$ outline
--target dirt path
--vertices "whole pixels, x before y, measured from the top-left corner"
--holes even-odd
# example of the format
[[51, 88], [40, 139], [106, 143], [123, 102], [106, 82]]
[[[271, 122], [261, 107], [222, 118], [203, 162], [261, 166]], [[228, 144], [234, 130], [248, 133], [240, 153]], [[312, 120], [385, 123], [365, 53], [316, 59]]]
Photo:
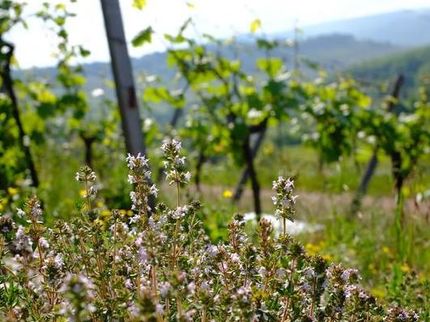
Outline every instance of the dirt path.
[[[297, 212], [300, 217], [317, 217], [324, 215], [331, 214], [335, 212], [339, 214], [348, 212], [352, 201], [353, 194], [349, 192], [340, 193], [340, 194], [317, 192], [300, 191], [296, 191], [299, 196], [297, 204], [298, 208]], [[384, 213], [390, 216], [394, 213], [395, 207], [395, 201], [394, 197], [386, 196], [379, 197], [367, 196], [363, 200], [363, 206], [360, 215], [364, 215], [371, 211], [380, 213]], [[412, 216], [429, 217], [430, 213], [430, 204], [429, 202], [418, 205], [412, 197], [406, 201], [405, 211], [408, 215]], [[227, 190], [233, 190], [230, 187], [202, 185], [202, 196], [207, 202], [216, 201], [222, 199], [227, 200], [222, 194]], [[262, 189], [261, 191], [263, 210], [270, 213], [273, 208], [271, 198], [273, 194], [272, 190], [268, 189]], [[252, 211], [252, 194], [250, 189], [246, 189], [239, 204], [239, 208], [243, 211]], [[196, 192], [193, 186], [191, 191]]]

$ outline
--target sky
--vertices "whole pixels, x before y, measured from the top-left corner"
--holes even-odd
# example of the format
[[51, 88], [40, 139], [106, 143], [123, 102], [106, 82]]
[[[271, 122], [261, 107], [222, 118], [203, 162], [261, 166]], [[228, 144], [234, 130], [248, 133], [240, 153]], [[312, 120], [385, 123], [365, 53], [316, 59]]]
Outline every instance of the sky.
[[[226, 38], [239, 34], [249, 32], [251, 22], [257, 18], [261, 20], [262, 26], [261, 32], [267, 33], [291, 30], [296, 24], [300, 27], [330, 21], [408, 9], [417, 9], [430, 7], [430, 0], [271, 0], [147, 0], [147, 4], [141, 12], [132, 6], [132, 0], [119, 0], [121, 7], [126, 34], [128, 42], [140, 31], [151, 25], [154, 30], [153, 42], [140, 48], [129, 47], [130, 54], [135, 58], [151, 52], [165, 50], [166, 46], [163, 35], [167, 33], [174, 34], [187, 18], [192, 17], [195, 24], [192, 33], [208, 33], [220, 38]], [[79, 0], [75, 3], [63, 0], [72, 12], [76, 13], [76, 17], [70, 19], [67, 25], [70, 36], [71, 43], [83, 46], [92, 52], [85, 62], [100, 61], [109, 61], [109, 56], [100, 4], [100, 0]], [[34, 18], [28, 18], [29, 30], [17, 26], [6, 38], [16, 43], [16, 57], [21, 68], [53, 66], [56, 61], [54, 56], [57, 40], [54, 33], [41, 22]], [[29, 16], [44, 2], [55, 4], [61, 2], [57, 0], [27, 0], [29, 4], [25, 14]]]

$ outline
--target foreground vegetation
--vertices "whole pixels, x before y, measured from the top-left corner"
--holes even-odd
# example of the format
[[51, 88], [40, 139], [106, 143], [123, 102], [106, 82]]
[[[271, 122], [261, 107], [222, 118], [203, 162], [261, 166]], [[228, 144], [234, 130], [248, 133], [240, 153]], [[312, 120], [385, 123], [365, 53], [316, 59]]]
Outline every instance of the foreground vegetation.
[[[406, 78], [393, 72], [385, 80], [397, 77], [390, 90], [375, 86], [367, 93], [356, 80], [328, 74], [309, 63], [307, 68], [289, 70], [283, 56], [285, 41], [264, 38], [259, 19], [252, 22], [251, 31], [255, 38], [256, 56], [248, 56], [241, 45], [204, 35], [205, 41], [198, 41], [188, 32], [196, 27], [189, 18], [175, 35], [164, 35], [169, 76], [163, 81], [159, 75], [144, 75], [137, 86], [146, 88], [139, 102], [126, 100], [134, 112], [144, 113], [143, 125], [136, 113], [134, 130], [119, 127], [129, 108], [120, 109], [106, 95], [112, 88], [95, 89], [90, 97], [85, 91], [86, 80], [81, 66], [71, 63], [90, 54], [85, 48], [69, 44], [66, 21], [73, 16], [65, 4], [44, 3], [32, 19], [41, 19], [58, 37], [56, 78], [27, 79], [25, 73], [13, 73], [15, 44], [7, 41], [9, 31], [27, 22], [25, 1], [4, 1], [0, 6], [0, 83], [0, 218], [1, 230], [0, 296], [2, 320], [213, 320], [390, 321], [429, 320], [430, 297], [429, 198], [430, 105], [428, 87], [416, 88], [427, 70], [421, 70], [413, 89], [402, 85]], [[152, 177], [148, 160], [140, 154], [125, 156], [126, 138], [138, 138], [143, 144], [133, 151], [145, 151], [151, 160]], [[320, 227], [293, 237], [285, 233], [294, 226], [293, 218]], [[185, 160], [177, 140], [166, 140], [161, 151], [157, 148], [164, 138], [182, 137], [194, 176], [185, 170]], [[154, 29], [147, 27], [132, 40], [135, 47], [150, 42]], [[420, 64], [425, 62], [425, 51], [417, 52]], [[134, 0], [135, 7], [142, 9], [146, 1]], [[76, 174], [76, 181], [71, 180], [82, 163], [88, 165]], [[293, 181], [300, 188], [296, 202]], [[364, 278], [358, 284], [358, 268]], [[248, 57], [244, 62], [235, 50]], [[159, 183], [160, 192], [149, 180]], [[170, 122], [160, 122], [160, 114]], [[252, 194], [245, 187], [249, 180]]]
[[[54, 228], [45, 228], [40, 203], [35, 196], [27, 202], [25, 210], [20, 209], [12, 216], [1, 216], [2, 285], [0, 289], [2, 318], [9, 320], [58, 320], [69, 319], [77, 321], [116, 319], [155, 321], [173, 320], [190, 321], [230, 320], [281, 321], [418, 321], [417, 313], [394, 306], [386, 310], [358, 284], [360, 278], [357, 270], [330, 263], [321, 257], [309, 255], [299, 243], [286, 234], [287, 222], [294, 219], [296, 198], [293, 181], [282, 177], [273, 182], [275, 214], [282, 223], [280, 231], [275, 232], [269, 222], [263, 218], [258, 224], [255, 243], [245, 233], [243, 216], [237, 214], [228, 226], [228, 242], [215, 244], [211, 243], [202, 225], [200, 203], [196, 201], [183, 202], [182, 187], [190, 181], [190, 173], [185, 170], [185, 158], [180, 154], [181, 144], [175, 140], [166, 140], [162, 146], [167, 181], [176, 188], [176, 206], [170, 207], [160, 202], [154, 207], [153, 198], [159, 191], [150, 181], [151, 173], [148, 168], [148, 160], [143, 156], [128, 156], [127, 161], [129, 170], [128, 181], [135, 186], [130, 195], [132, 207], [129, 217], [116, 210], [108, 211], [96, 208], [97, 193], [95, 172], [84, 166], [75, 177], [85, 188], [80, 217], [70, 222], [57, 222]], [[421, 309], [423, 316], [428, 313]]]

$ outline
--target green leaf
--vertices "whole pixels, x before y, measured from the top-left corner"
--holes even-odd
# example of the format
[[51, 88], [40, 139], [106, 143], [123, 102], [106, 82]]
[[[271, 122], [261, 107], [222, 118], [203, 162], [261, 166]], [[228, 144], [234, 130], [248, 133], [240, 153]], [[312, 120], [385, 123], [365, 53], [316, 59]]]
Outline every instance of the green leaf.
[[66, 10], [66, 5], [63, 3], [59, 3], [55, 5], [55, 9], [58, 10]]
[[283, 66], [283, 61], [279, 58], [268, 58], [270, 59], [262, 58], [258, 58], [256, 62], [257, 67], [262, 71], [266, 72], [269, 76], [273, 77], [277, 75], [281, 70]]
[[147, 101], [155, 103], [159, 103], [169, 98], [169, 93], [166, 87], [157, 87], [159, 88], [151, 87], [147, 87], [144, 92], [144, 100]]
[[256, 19], [252, 21], [250, 25], [250, 30], [253, 34], [254, 33], [260, 29], [261, 29], [261, 21], [260, 19]]
[[84, 57], [88, 57], [91, 53], [90, 51], [81, 46], [79, 46], [79, 51], [81, 56]]
[[153, 30], [150, 26], [140, 32], [133, 38], [132, 43], [133, 46], [136, 47], [142, 46], [145, 43], [150, 43], [152, 39], [152, 36]]
[[63, 26], [65, 23], [65, 18], [63, 17], [56, 17], [54, 20], [55, 23], [59, 26]]
[[147, 2], [146, 0], [133, 0], [133, 7], [138, 8], [136, 9], [141, 10], [146, 6]]
[[50, 91], [46, 89], [43, 89], [37, 93], [37, 100], [42, 103], [51, 104], [55, 103], [56, 101], [56, 96]]
[[164, 37], [167, 40], [172, 43], [176, 43], [176, 44], [185, 42], [186, 40], [186, 38], [180, 34], [176, 36], [168, 35], [170, 34], [165, 34]]
[[186, 2], [186, 6], [190, 9], [194, 9], [195, 8], [195, 4], [191, 2]]
[[260, 38], [261, 39], [257, 39], [257, 46], [262, 49], [269, 50], [271, 50], [275, 48], [279, 45], [278, 41], [274, 40], [268, 40]]

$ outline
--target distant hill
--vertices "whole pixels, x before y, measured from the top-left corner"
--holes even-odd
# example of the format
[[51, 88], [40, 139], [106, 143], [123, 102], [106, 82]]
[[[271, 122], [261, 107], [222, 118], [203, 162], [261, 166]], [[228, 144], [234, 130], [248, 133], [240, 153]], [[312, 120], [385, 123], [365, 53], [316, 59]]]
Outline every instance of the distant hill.
[[406, 93], [416, 92], [418, 86], [425, 86], [430, 89], [430, 46], [411, 50], [406, 52], [395, 54], [373, 60], [359, 64], [351, 68], [349, 71], [353, 76], [361, 80], [376, 83], [394, 79], [397, 75], [402, 74], [405, 76], [405, 83]]
[[[364, 61], [394, 53], [401, 52], [404, 48], [387, 43], [379, 43], [374, 41], [360, 40], [356, 40], [353, 36], [341, 34], [334, 34], [314, 37], [305, 40], [299, 44], [299, 55], [305, 60], [311, 61], [329, 70], [340, 71], [353, 65]], [[139, 58], [133, 58], [132, 62], [138, 83], [142, 74], [158, 76], [165, 80], [171, 79], [174, 75], [174, 71], [167, 67], [165, 51], [146, 55]], [[234, 46], [228, 46], [223, 49], [226, 56], [232, 58], [236, 55], [240, 59], [244, 69], [251, 73], [256, 72], [255, 62], [258, 57], [264, 57], [264, 52], [256, 47], [255, 43], [245, 42], [237, 42]], [[109, 63], [90, 63], [84, 65], [84, 70], [87, 77], [87, 83], [86, 87], [88, 91], [101, 87], [106, 87], [105, 82], [112, 79]], [[40, 78], [53, 79], [55, 76], [55, 68], [38, 68], [19, 72], [21, 77], [24, 75]], [[293, 59], [293, 49], [289, 47], [280, 47], [272, 54], [282, 58], [291, 67]], [[114, 94], [110, 90], [108, 94]]]
[[414, 47], [430, 45], [430, 8], [418, 10], [407, 10], [368, 16], [364, 17], [336, 21], [310, 26], [306, 26], [302, 28], [304, 37], [313, 37], [317, 35], [337, 33], [349, 34], [360, 40], [370, 40], [378, 42], [389, 42], [395, 45], [409, 47]]
[[403, 51], [403, 48], [387, 43], [378, 42], [370, 40], [358, 40], [351, 35], [343, 34], [330, 34], [312, 37], [305, 40], [299, 44], [299, 54], [306, 58], [318, 63], [323, 67], [330, 70], [339, 71], [344, 69], [352, 65], [371, 59]]
[[[351, 35], [358, 40], [369, 40], [381, 43], [390, 43], [397, 46], [408, 47], [421, 47], [426, 45], [430, 45], [430, 33], [426, 31], [430, 30], [430, 7], [418, 10], [408, 10], [398, 11], [367, 16], [334, 21], [314, 25], [304, 26], [299, 26], [302, 32], [301, 38], [305, 39], [328, 34], [347, 34]], [[287, 30], [269, 35], [275, 38], [293, 38], [293, 31]], [[249, 39], [251, 35], [243, 35], [243, 39]]]

